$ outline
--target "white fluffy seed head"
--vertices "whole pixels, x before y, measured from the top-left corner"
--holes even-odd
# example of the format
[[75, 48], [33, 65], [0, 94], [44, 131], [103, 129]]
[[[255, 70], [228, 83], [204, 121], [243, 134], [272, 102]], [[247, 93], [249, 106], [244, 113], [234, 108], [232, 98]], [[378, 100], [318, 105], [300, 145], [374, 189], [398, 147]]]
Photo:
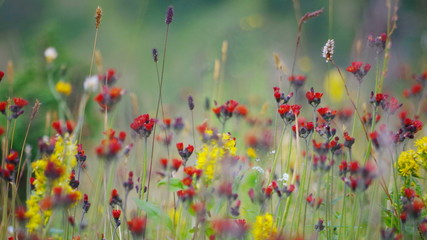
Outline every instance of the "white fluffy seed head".
[[334, 40], [332, 39], [328, 39], [326, 43], [323, 48], [322, 53], [322, 57], [325, 58], [326, 62], [327, 62], [331, 61], [334, 53]]
[[83, 85], [84, 85], [84, 90], [88, 92], [94, 92], [98, 90], [99, 80], [97, 75], [93, 75], [86, 78]]

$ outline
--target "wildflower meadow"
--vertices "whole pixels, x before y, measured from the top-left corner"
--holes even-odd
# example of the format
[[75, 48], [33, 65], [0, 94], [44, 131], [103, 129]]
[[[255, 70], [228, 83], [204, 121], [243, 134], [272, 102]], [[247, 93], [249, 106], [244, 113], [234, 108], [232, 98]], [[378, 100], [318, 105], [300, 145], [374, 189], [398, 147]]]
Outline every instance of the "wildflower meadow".
[[[230, 239], [277, 240], [294, 239], [427, 239], [427, 134], [423, 126], [427, 119], [427, 33], [421, 19], [426, 20], [427, 15], [413, 8], [427, 8], [422, 1], [377, 0], [345, 5], [330, 0], [312, 5], [295, 1], [266, 1], [271, 7], [233, 23], [228, 7], [237, 11], [255, 3], [241, 1], [239, 6], [223, 1], [205, 8], [203, 13], [216, 15], [210, 28], [204, 31], [203, 19], [197, 20], [192, 16], [198, 30], [193, 32], [184, 26], [201, 3], [177, 1], [161, 6], [143, 0], [138, 13], [151, 18], [148, 22], [133, 19], [138, 29], [150, 28], [150, 34], [131, 32], [138, 37], [125, 39], [123, 46], [146, 41], [153, 47], [134, 47], [132, 52], [110, 54], [117, 47], [111, 39], [123, 37], [107, 26], [115, 19], [112, 3], [99, 1], [88, 11], [80, 11], [70, 2], [62, 13], [77, 22], [66, 37], [80, 43], [72, 45], [61, 44], [61, 37], [35, 29], [29, 45], [18, 50], [24, 55], [14, 58], [18, 44], [13, 44], [13, 31], [0, 35], [0, 52], [12, 59], [0, 59], [0, 239], [15, 240], [71, 240]], [[341, 25], [350, 26], [341, 13], [358, 7], [362, 13], [375, 8], [375, 20], [362, 27], [362, 21], [350, 23], [358, 33], [343, 37]], [[267, 34], [269, 25], [287, 26], [286, 42], [271, 32], [282, 32], [279, 26]], [[7, 8], [5, 20], [13, 15], [12, 0], [0, 1], [0, 9]], [[224, 23], [228, 26], [229, 38], [217, 40]], [[411, 35], [412, 28], [424, 27], [422, 35]], [[203, 38], [215, 44], [198, 47]], [[142, 63], [131, 60], [134, 53], [144, 59]], [[52, 22], [43, 26], [62, 29], [68, 25], [57, 26]], [[90, 33], [90, 38], [80, 37], [84, 28]], [[127, 65], [143, 69], [139, 75]], [[85, 55], [85, 59], [73, 60], [73, 55]], [[277, 7], [289, 10], [286, 14], [273, 9]], [[285, 14], [292, 16], [275, 25]], [[249, 41], [235, 40], [240, 34]], [[129, 0], [129, 8], [140, 6]], [[354, 19], [370, 18], [369, 13]], [[16, 30], [26, 25], [17, 22]], [[80, 51], [81, 44], [86, 44], [85, 51]], [[186, 65], [191, 55], [193, 65]], [[107, 66], [116, 62], [120, 67]]]

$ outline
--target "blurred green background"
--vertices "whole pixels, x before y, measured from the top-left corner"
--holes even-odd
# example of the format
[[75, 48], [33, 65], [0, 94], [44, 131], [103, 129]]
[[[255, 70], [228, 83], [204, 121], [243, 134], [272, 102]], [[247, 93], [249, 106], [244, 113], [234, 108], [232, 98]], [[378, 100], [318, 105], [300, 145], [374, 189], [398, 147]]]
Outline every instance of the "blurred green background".
[[[60, 55], [56, 62], [67, 65], [67, 80], [73, 84], [73, 93], [68, 100], [74, 111], [81, 95], [83, 81], [88, 74], [95, 32], [94, 15], [97, 5], [104, 9], [96, 48], [102, 52], [104, 68], [115, 68], [121, 78], [117, 85], [137, 95], [140, 113], [154, 113], [157, 94], [157, 82], [155, 66], [152, 60], [151, 49], [155, 47], [162, 54], [166, 26], [164, 22], [166, 7], [172, 4], [175, 8], [175, 16], [170, 31], [165, 73], [164, 102], [168, 107], [168, 115], [173, 117], [183, 114], [179, 112], [185, 106], [188, 94], [195, 96], [196, 106], [200, 106], [211, 93], [214, 64], [214, 60], [221, 57], [221, 44], [225, 39], [229, 43], [227, 64], [225, 68], [224, 99], [234, 98], [249, 105], [249, 109], [260, 108], [263, 102], [271, 99], [271, 88], [276, 85], [279, 76], [274, 64], [273, 53], [278, 53], [284, 63], [290, 68], [295, 48], [297, 19], [307, 12], [325, 8], [324, 14], [304, 24], [301, 48], [298, 55], [298, 62], [295, 73], [308, 75], [307, 87], [323, 87], [323, 79], [329, 67], [321, 57], [321, 49], [328, 38], [334, 38], [336, 43], [335, 60], [343, 69], [353, 61], [360, 60], [375, 64], [374, 52], [366, 45], [367, 34], [378, 35], [386, 30], [387, 0], [326, 0], [308, 1], [274, 0], [186, 0], [162, 1], [108, 0], [92, 1], [46, 0], [32, 1], [2, 0], [0, 4], [0, 69], [5, 70], [9, 61], [13, 61], [15, 69], [14, 96], [22, 96], [33, 102], [37, 97], [43, 103], [40, 122], [35, 123], [37, 129], [43, 129], [43, 119], [47, 109], [54, 109], [55, 103], [47, 86], [43, 51], [50, 46], [54, 46]], [[394, 86], [400, 92], [410, 78], [410, 74], [423, 71], [427, 66], [427, 1], [423, 0], [400, 1], [398, 13], [399, 17], [396, 31], [393, 35], [391, 61], [385, 89]], [[126, 96], [119, 105], [124, 114], [116, 120], [125, 128], [132, 120], [130, 99]], [[0, 85], [0, 101], [8, 97], [7, 84], [5, 79]], [[374, 73], [367, 78], [365, 88], [372, 89]], [[100, 118], [95, 105], [88, 107], [89, 119], [92, 112]], [[26, 120], [21, 120], [22, 126], [26, 126]], [[39, 135], [29, 139], [34, 141]], [[2, 118], [0, 125], [5, 125]]]

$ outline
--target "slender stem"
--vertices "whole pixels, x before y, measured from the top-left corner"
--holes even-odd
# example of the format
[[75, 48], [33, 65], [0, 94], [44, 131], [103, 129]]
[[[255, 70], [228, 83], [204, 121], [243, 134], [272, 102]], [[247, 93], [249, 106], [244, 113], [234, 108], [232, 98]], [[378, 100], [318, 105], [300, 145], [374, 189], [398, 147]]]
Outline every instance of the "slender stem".
[[9, 149], [12, 149], [13, 148], [14, 138], [16, 127], [16, 125], [17, 119], [14, 119], [13, 121], [13, 125], [12, 129], [11, 138], [10, 145]]
[[91, 61], [89, 75], [90, 77], [92, 73], [93, 66], [95, 55], [97, 41], [99, 28], [96, 28], [94, 40], [93, 45], [93, 47]]
[[197, 149], [196, 145], [195, 130], [194, 118], [194, 114], [192, 110], [191, 109], [191, 114], [192, 126], [192, 130], [193, 140], [194, 148], [195, 148]]
[[347, 86], [346, 81], [345, 81], [341, 71], [334, 61], [331, 61], [333, 65], [334, 65], [338, 72], [344, 84], [347, 96], [349, 99], [358, 117], [360, 122], [361, 122], [363, 129], [364, 130], [366, 139], [369, 140], [368, 133], [363, 123], [362, 117], [361, 116], [356, 105], [352, 99], [350, 95], [350, 93]]
[[283, 140], [287, 127], [287, 125], [286, 124], [282, 131], [280, 141], [276, 149], [274, 157], [273, 164], [268, 184], [272, 181], [274, 176], [277, 163], [279, 152], [280, 149], [282, 144]]
[[[161, 99], [162, 99], [162, 91], [164, 76], [166, 58], [167, 46], [169, 30], [169, 24], [167, 24], [166, 29], [164, 46], [162, 64], [160, 79], [159, 90], [159, 95], [157, 103], [156, 112], [155, 118], [157, 119], [158, 117]], [[156, 125], [155, 123], [153, 131], [153, 136], [151, 152], [150, 165], [148, 180], [147, 194], [146, 199], [148, 202], [149, 192], [149, 186], [151, 179], [152, 168], [152, 164], [154, 156], [155, 141]]]

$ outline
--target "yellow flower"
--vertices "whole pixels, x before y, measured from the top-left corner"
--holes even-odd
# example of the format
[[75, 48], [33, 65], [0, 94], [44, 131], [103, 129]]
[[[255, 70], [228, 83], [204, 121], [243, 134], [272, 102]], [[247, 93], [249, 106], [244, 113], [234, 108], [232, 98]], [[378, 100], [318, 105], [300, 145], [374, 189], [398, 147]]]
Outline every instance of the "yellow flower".
[[408, 150], [401, 153], [396, 164], [396, 167], [400, 175], [404, 177], [409, 176], [418, 176], [420, 167], [418, 157], [419, 159], [419, 156], [416, 152], [412, 150]]
[[251, 148], [248, 148], [247, 150], [247, 154], [249, 158], [256, 158], [257, 156], [255, 149]]
[[252, 233], [254, 240], [263, 240], [274, 239], [277, 233], [277, 230], [274, 224], [273, 216], [271, 214], [267, 213], [265, 215], [257, 216], [256, 219], [255, 224], [254, 222]]
[[[221, 165], [217, 163], [227, 156], [236, 156], [235, 140], [228, 134], [219, 134], [218, 139], [212, 138], [214, 139], [204, 144], [201, 149], [198, 153], [197, 157], [197, 161], [196, 168], [203, 170], [203, 177], [205, 181], [209, 182], [214, 178], [215, 174], [219, 169]], [[207, 134], [213, 134], [210, 130]]]
[[424, 137], [415, 141], [415, 146], [417, 147], [417, 151], [418, 155], [422, 158], [423, 162], [423, 167], [426, 168], [427, 166], [427, 137]]
[[[69, 184], [69, 177], [72, 170], [76, 165], [77, 163], [75, 156], [77, 152], [76, 143], [72, 141], [68, 135], [64, 137], [58, 136], [55, 145], [54, 152], [50, 155], [42, 158], [32, 163], [32, 167], [35, 178], [34, 185], [34, 189], [31, 196], [27, 201], [27, 209], [26, 216], [28, 220], [26, 227], [29, 232], [34, 232], [41, 228], [44, 223], [48, 222], [49, 218], [52, 214], [52, 210], [48, 209], [42, 210], [40, 207], [40, 201], [46, 197], [51, 196], [53, 193], [46, 190], [48, 185], [51, 192], [54, 187], [61, 187], [63, 196], [64, 195], [72, 194], [77, 203], [81, 198], [81, 193], [71, 188]], [[64, 173], [58, 178], [53, 180], [46, 178], [45, 171], [48, 162], [53, 162], [55, 165], [64, 169]]]
[[72, 85], [70, 83], [62, 81], [60, 81], [56, 84], [55, 88], [57, 92], [66, 96], [69, 96], [71, 94], [72, 90]]

